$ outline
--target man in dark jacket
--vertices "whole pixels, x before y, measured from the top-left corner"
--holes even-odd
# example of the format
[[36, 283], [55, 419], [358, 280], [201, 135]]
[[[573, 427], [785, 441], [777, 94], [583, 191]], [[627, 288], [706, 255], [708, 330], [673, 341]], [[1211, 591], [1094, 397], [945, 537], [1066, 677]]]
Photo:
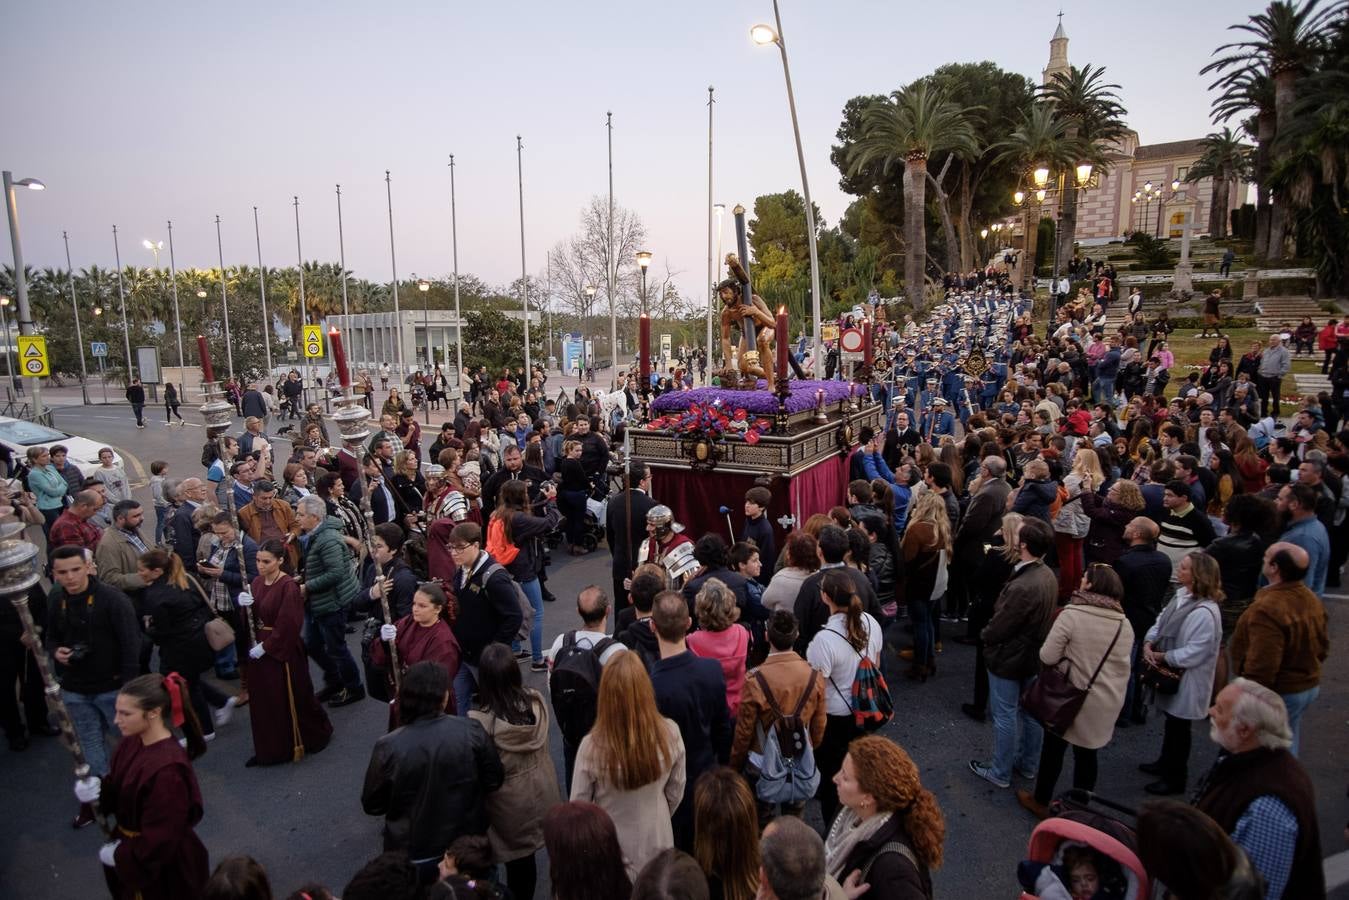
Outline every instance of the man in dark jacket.
[[1170, 584], [1172, 569], [1170, 558], [1155, 547], [1160, 527], [1147, 515], [1140, 515], [1126, 525], [1123, 533], [1127, 548], [1113, 565], [1122, 582], [1124, 590], [1123, 609], [1135, 633], [1130, 677], [1124, 706], [1116, 724], [1123, 727], [1130, 723], [1142, 724], [1146, 720], [1142, 692], [1137, 685], [1143, 639], [1164, 605]]
[[794, 648], [804, 656], [810, 641], [828, 623], [829, 611], [820, 596], [820, 586], [824, 573], [832, 569], [842, 569], [853, 582], [855, 590], [862, 602], [864, 611], [881, 621], [882, 615], [877, 595], [866, 575], [858, 569], [846, 565], [845, 558], [850, 546], [847, 532], [834, 524], [822, 528], [817, 540], [819, 551], [823, 559], [820, 570], [809, 576], [802, 584], [793, 610], [799, 624], [801, 633]]
[[632, 605], [620, 612], [615, 629], [615, 636], [619, 642], [638, 653], [648, 671], [659, 657], [659, 647], [652, 620], [655, 597], [664, 589], [664, 578], [651, 574], [641, 574], [632, 579], [630, 591]]
[[612, 555], [612, 579], [615, 602], [615, 633], [622, 631], [619, 623], [628, 607], [628, 589], [624, 584], [631, 576], [640, 555], [640, 549], [647, 536], [646, 515], [656, 504], [650, 496], [651, 471], [642, 463], [633, 461], [628, 477], [632, 487], [607, 502], [605, 518], [606, 542]]
[[256, 384], [249, 384], [242, 396], [241, 405], [242, 414], [245, 418], [254, 417], [264, 421], [269, 413], [265, 399]]
[[454, 526], [449, 539], [450, 553], [458, 569], [453, 591], [457, 604], [457, 616], [452, 628], [461, 650], [460, 668], [454, 679], [456, 710], [470, 710], [477, 679], [479, 655], [487, 645], [494, 642], [509, 644], [515, 639], [523, 620], [523, 613], [517, 588], [511, 575], [482, 548], [483, 536], [481, 527], [472, 521]]
[[[1022, 690], [1040, 671], [1039, 651], [1051, 625], [1057, 598], [1057, 576], [1042, 560], [1054, 544], [1053, 528], [1039, 519], [1026, 518], [1021, 525], [1017, 537], [1021, 558], [996, 601], [992, 618], [981, 633], [990, 687], [989, 705], [994, 725], [994, 757], [988, 764], [973, 760], [968, 764], [973, 773], [998, 787], [1009, 788], [1013, 770], [1032, 779], [1038, 766], [1043, 733], [1041, 725], [1018, 705]], [[1022, 733], [1018, 742], [1018, 725]]]
[[[687, 779], [693, 784], [702, 773], [729, 762], [732, 732], [727, 703], [725, 679], [718, 661], [697, 657], [688, 649], [685, 640], [691, 621], [682, 595], [674, 591], [663, 591], [656, 598], [653, 610], [653, 624], [658, 640], [660, 659], [653, 664], [650, 673], [659, 711], [678, 725], [685, 746]], [[688, 850], [692, 847], [692, 791], [685, 791], [684, 797], [674, 814], [673, 821], [676, 846]]]
[[347, 610], [359, 594], [359, 585], [352, 570], [340, 519], [328, 516], [325, 501], [314, 493], [299, 501], [296, 521], [304, 537], [304, 581], [301, 589], [308, 605], [311, 625], [305, 642], [307, 652], [324, 672], [325, 688], [317, 694], [321, 702], [327, 700], [334, 708], [356, 702], [365, 696], [359, 669], [346, 643], [345, 633]]
[[[57, 666], [63, 700], [90, 769], [90, 775], [96, 778], [108, 773], [109, 758], [105, 738], [113, 729], [118, 688], [140, 674], [139, 661], [142, 636], [131, 601], [120, 591], [95, 579], [91, 555], [81, 546], [67, 545], [56, 548], [50, 553], [53, 585], [48, 597], [46, 646]], [[77, 829], [94, 822], [93, 806], [85, 803], [73, 824]]]
[[527, 481], [529, 498], [531, 505], [540, 502], [540, 485], [549, 479], [539, 468], [524, 465], [522, 451], [518, 446], [509, 445], [502, 449], [502, 465], [483, 483], [481, 494], [485, 519], [496, 509], [498, 495], [502, 485], [509, 481], [522, 480]]
[[437, 662], [423, 661], [411, 666], [403, 678], [398, 701], [402, 726], [375, 741], [360, 798], [366, 814], [384, 816], [384, 851], [405, 851], [425, 884], [438, 880], [438, 864], [446, 847], [461, 835], [486, 835], [489, 823], [485, 798], [504, 784], [504, 769], [497, 751], [480, 722], [466, 716], [451, 716], [443, 713], [450, 689], [448, 671]]
[[[707, 581], [714, 578], [721, 581], [735, 594], [737, 607], [740, 611], [740, 621], [748, 627], [750, 611], [746, 585], [748, 578], [727, 569], [727, 547], [724, 540], [717, 534], [705, 534], [695, 542], [694, 557], [700, 565], [697, 576], [689, 580], [682, 589], [691, 616], [696, 625], [695, 601], [698, 593]], [[767, 617], [759, 616], [758, 621]]]
[[[983, 561], [986, 544], [990, 543], [1000, 530], [1008, 496], [1011, 489], [1005, 478], [1007, 462], [1000, 456], [987, 456], [982, 461], [978, 477], [980, 483], [972, 495], [959, 529], [954, 533], [948, 609], [955, 617], [966, 616], [972, 597], [971, 578]], [[978, 638], [972, 629], [964, 642], [972, 643]]]

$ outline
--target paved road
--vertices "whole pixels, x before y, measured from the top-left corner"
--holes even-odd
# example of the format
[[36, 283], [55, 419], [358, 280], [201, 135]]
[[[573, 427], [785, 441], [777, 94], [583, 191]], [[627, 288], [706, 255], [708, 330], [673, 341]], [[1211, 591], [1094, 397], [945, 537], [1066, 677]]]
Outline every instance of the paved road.
[[[265, 864], [280, 895], [313, 878], [339, 891], [354, 872], [380, 849], [380, 824], [360, 811], [359, 792], [371, 745], [385, 727], [383, 707], [371, 701], [332, 711], [335, 739], [323, 753], [292, 766], [244, 769], [252, 748], [245, 709], [196, 764], [207, 811], [198, 831], [216, 861], [232, 853], [250, 853]], [[948, 898], [1015, 897], [1015, 863], [1022, 857], [1034, 821], [1017, 806], [1012, 792], [998, 790], [968, 774], [966, 761], [989, 756], [992, 729], [962, 717], [958, 705], [968, 697], [973, 661], [972, 650], [948, 641], [935, 679], [921, 686], [899, 678], [892, 683], [898, 715], [883, 732], [908, 749], [920, 767], [925, 784], [936, 794], [947, 820], [946, 864], [935, 876], [936, 896]], [[67, 824], [74, 811], [69, 760], [55, 740], [43, 739], [22, 755], [0, 750], [0, 808], [22, 818], [0, 847], [0, 892], [4, 897], [61, 900], [103, 895], [104, 890], [96, 856], [101, 839], [93, 828], [74, 833]], [[1343, 749], [1349, 706], [1349, 658], [1333, 649], [1321, 695], [1304, 719], [1304, 760], [1317, 787], [1324, 851], [1329, 854], [1343, 849], [1343, 826], [1349, 814]], [[152, 427], [137, 432], [125, 409], [57, 409], [57, 425], [113, 444], [147, 469], [152, 459], [168, 459], [175, 474], [198, 474], [201, 430]], [[1141, 803], [1146, 778], [1135, 771], [1136, 763], [1156, 757], [1162, 739], [1159, 721], [1121, 731], [1101, 756], [1100, 793], [1129, 804]], [[609, 584], [606, 553], [585, 557], [555, 556], [549, 584], [561, 600], [545, 610], [546, 641], [578, 622], [569, 599], [588, 583]], [[1334, 649], [1349, 644], [1346, 597], [1328, 597]], [[1214, 747], [1197, 727], [1192, 765], [1197, 776], [1214, 754]], [[542, 677], [525, 672], [527, 683], [543, 689]], [[552, 742], [560, 772], [560, 738]], [[136, 495], [148, 503], [147, 488]]]

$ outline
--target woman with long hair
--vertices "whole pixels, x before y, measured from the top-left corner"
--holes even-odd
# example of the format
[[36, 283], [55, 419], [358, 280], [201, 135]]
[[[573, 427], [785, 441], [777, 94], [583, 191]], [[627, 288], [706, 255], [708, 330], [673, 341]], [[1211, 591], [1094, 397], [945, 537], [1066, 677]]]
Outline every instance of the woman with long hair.
[[823, 739], [815, 752], [821, 780], [817, 794], [825, 820], [832, 820], [839, 802], [832, 778], [842, 764], [849, 743], [859, 732], [851, 702], [851, 691], [860, 661], [864, 656], [879, 669], [883, 640], [880, 624], [865, 611], [850, 576], [839, 568], [825, 571], [820, 582], [820, 595], [829, 612], [827, 623], [812, 639], [807, 647], [806, 660], [825, 677], [826, 727]]
[[295, 462], [285, 464], [283, 471], [283, 479], [284, 483], [281, 499], [293, 508], [297, 507], [300, 500], [311, 493], [313, 488], [309, 481], [309, 474], [302, 464]]
[[[418, 662], [432, 661], [446, 668], [452, 683], [459, 669], [461, 657], [459, 644], [446, 619], [447, 595], [438, 583], [429, 582], [419, 585], [414, 595], [410, 613], [393, 624], [380, 625], [379, 640], [372, 642], [370, 649], [370, 664], [378, 669], [385, 668], [391, 662], [385, 642], [393, 642], [397, 648], [399, 665], [404, 672]], [[399, 724], [398, 703], [397, 699], [390, 707], [390, 731]], [[447, 700], [445, 711], [454, 714], [454, 698], [452, 693]]]
[[[175, 674], [166, 675], [142, 675], [124, 684], [117, 695], [115, 721], [122, 737], [113, 754], [108, 774], [103, 778], [86, 778], [76, 783], [76, 794], [83, 803], [98, 802], [103, 813], [116, 819], [113, 837], [98, 853], [112, 896], [126, 900], [169, 900], [199, 896], [210, 876], [208, 852], [193, 829], [203, 816], [202, 796], [190, 761], [204, 754], [206, 745], [183, 679]], [[181, 729], [185, 739], [185, 749], [175, 738], [169, 726]]]
[[[543, 657], [543, 621], [544, 613], [541, 577], [544, 567], [543, 538], [556, 529], [562, 518], [556, 504], [556, 489], [550, 481], [541, 486], [542, 515], [534, 515], [529, 504], [528, 481], [518, 480], [503, 483], [498, 493], [496, 510], [492, 513], [488, 528], [488, 552], [498, 545], [517, 550], [512, 560], [498, 559], [519, 585], [530, 602], [533, 612], [530, 636], [531, 667], [534, 672], [546, 671], [547, 665]], [[520, 650], [517, 643], [512, 649]]]
[[254, 753], [245, 766], [268, 765], [297, 761], [326, 747], [332, 736], [332, 725], [314, 693], [303, 639], [305, 604], [295, 580], [281, 569], [286, 557], [283, 543], [269, 538], [257, 551], [258, 574], [251, 586], [253, 616], [257, 626], [257, 642], [249, 651], [248, 671], [251, 697], [250, 710]]
[[381, 410], [381, 415], [393, 415], [397, 418], [401, 417], [402, 412], [408, 408], [406, 404], [401, 397], [399, 391], [396, 387], [390, 389], [388, 396], [383, 403]]
[[649, 676], [636, 653], [617, 653], [603, 669], [598, 694], [595, 724], [578, 747], [570, 799], [591, 801], [605, 810], [613, 820], [629, 877], [635, 876], [650, 858], [675, 844], [671, 819], [685, 792], [685, 747], [677, 724], [659, 713]]
[[892, 741], [876, 734], [853, 739], [833, 780], [842, 808], [832, 822], [825, 843], [825, 871], [843, 884], [854, 872], [861, 873], [860, 882], [868, 885], [867, 896], [897, 900], [927, 900], [933, 896], [931, 872], [941, 866], [946, 831], [944, 818], [934, 795], [922, 785], [918, 768], [909, 755]]
[[1064, 602], [1080, 582], [1084, 566], [1083, 544], [1090, 528], [1091, 521], [1083, 506], [1081, 495], [1085, 492], [1092, 492], [1106, 483], [1107, 479], [1095, 448], [1084, 446], [1078, 448], [1073, 458], [1072, 468], [1062, 481], [1068, 496], [1052, 523], [1059, 566], [1059, 601]]
[[565, 518], [565, 530], [569, 553], [573, 555], [583, 555], [589, 552], [583, 545], [586, 523], [586, 511], [591, 485], [581, 461], [583, 446], [579, 440], [567, 439], [562, 444], [562, 456], [557, 467], [560, 479], [558, 490], [559, 505]]
[[165, 383], [164, 396], [164, 402], [166, 414], [166, 424], [173, 425], [173, 417], [177, 417], [179, 426], [185, 425], [185, 423], [179, 412], [180, 404], [180, 400], [176, 386], [170, 381]]
[[750, 633], [747, 627], [737, 623], [740, 611], [736, 604], [736, 595], [718, 578], [709, 578], [702, 585], [695, 598], [695, 609], [699, 628], [687, 636], [688, 649], [698, 657], [716, 660], [721, 667], [726, 686], [726, 697], [730, 718], [733, 723], [738, 715], [740, 699], [746, 676], [746, 662], [750, 645]]
[[537, 879], [536, 852], [545, 845], [543, 825], [545, 814], [562, 801], [556, 771], [549, 753], [549, 704], [537, 690], [523, 687], [519, 665], [508, 647], [500, 643], [491, 643], [480, 654], [478, 677], [478, 705], [469, 711], [469, 716], [482, 724], [497, 749], [505, 771], [504, 785], [487, 796], [488, 834], [495, 859], [505, 865], [507, 885], [514, 897], [533, 898]]
[[959, 448], [951, 437], [943, 437], [938, 456], [938, 461], [945, 463], [950, 467], [952, 479], [950, 490], [958, 497], [964, 493], [964, 462]]
[[711, 900], [754, 900], [758, 892], [760, 864], [758, 818], [755, 798], [744, 778], [730, 768], [720, 767], [705, 772], [695, 784], [693, 805], [694, 825], [693, 856], [707, 880]]
[[946, 592], [948, 571], [947, 564], [952, 546], [950, 519], [943, 496], [926, 489], [913, 500], [901, 548], [901, 579], [910, 617], [914, 626], [914, 646], [912, 652], [912, 665], [906, 674], [909, 679], [923, 681], [935, 673], [935, 621], [938, 605]]
[[1270, 463], [1259, 455], [1252, 440], [1244, 429], [1233, 437], [1232, 432], [1235, 426], [1229, 426], [1228, 433], [1234, 460], [1241, 477], [1241, 483], [1244, 493], [1258, 493], [1263, 489], [1265, 482], [1265, 473]]
[[780, 608], [792, 611], [803, 582], [819, 568], [820, 562], [816, 538], [803, 530], [789, 533], [783, 549], [783, 565], [774, 574], [761, 599], [763, 606], [770, 611]]
[[1084, 546], [1084, 558], [1087, 565], [1098, 563], [1112, 564], [1125, 552], [1126, 544], [1123, 533], [1127, 524], [1144, 511], [1145, 503], [1139, 484], [1131, 480], [1116, 480], [1103, 496], [1095, 491], [1082, 491], [1080, 503], [1090, 522]]
[[623, 862], [623, 855], [614, 821], [602, 807], [590, 802], [576, 800], [555, 805], [543, 818], [543, 834], [549, 860], [549, 877], [551, 888], [551, 900], [592, 900], [596, 898], [612, 898], [616, 900], [628, 900], [632, 890], [631, 877]]
[[1176, 572], [1179, 586], [1172, 601], [1164, 608], [1146, 635], [1142, 650], [1145, 684], [1149, 679], [1147, 668], [1160, 669], [1164, 672], [1180, 671], [1178, 688], [1172, 693], [1157, 692], [1155, 704], [1165, 713], [1164, 737], [1159, 760], [1139, 765], [1140, 771], [1159, 778], [1143, 788], [1149, 793], [1160, 795], [1184, 793], [1187, 781], [1192, 722], [1207, 717], [1222, 633], [1220, 606], [1225, 597], [1222, 587], [1222, 574], [1216, 560], [1204, 551], [1196, 550], [1182, 558]]
[[1018, 802], [1040, 819], [1046, 819], [1068, 746], [1072, 746], [1074, 759], [1073, 788], [1091, 792], [1095, 789], [1098, 774], [1097, 751], [1112, 740], [1115, 723], [1123, 707], [1130, 675], [1134, 635], [1122, 607], [1124, 588], [1119, 576], [1108, 564], [1096, 563], [1089, 566], [1069, 603], [1056, 618], [1039, 652], [1041, 664], [1054, 667], [1066, 660], [1070, 666], [1066, 672], [1074, 686], [1088, 693], [1071, 725], [1060, 735], [1045, 728], [1034, 791], [1017, 790]]
[[423, 475], [420, 470], [419, 459], [416, 451], [406, 449], [395, 455], [394, 466], [393, 489], [397, 491], [409, 512], [416, 513], [423, 511], [426, 483]]
[[1212, 518], [1219, 519], [1223, 517], [1226, 506], [1235, 495], [1244, 492], [1244, 479], [1231, 450], [1220, 445], [1213, 450], [1208, 462], [1209, 468], [1217, 475], [1217, 487], [1213, 497], [1209, 499], [1206, 512]]
[[160, 673], [178, 672], [187, 683], [191, 700], [207, 741], [214, 740], [215, 724], [223, 725], [229, 722], [237, 701], [201, 677], [214, 664], [214, 653], [206, 639], [204, 628], [213, 615], [198, 587], [190, 581], [177, 554], [161, 548], [153, 548], [138, 557], [137, 574], [146, 585], [142, 598], [141, 614], [149, 619], [148, 633], [159, 649]]

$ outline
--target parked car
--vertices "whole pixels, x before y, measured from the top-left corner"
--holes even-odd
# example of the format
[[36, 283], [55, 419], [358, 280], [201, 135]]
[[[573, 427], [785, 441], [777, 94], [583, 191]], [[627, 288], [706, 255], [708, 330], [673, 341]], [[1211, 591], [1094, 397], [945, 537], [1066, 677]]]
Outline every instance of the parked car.
[[[68, 448], [68, 459], [79, 467], [84, 476], [89, 477], [101, 466], [98, 457], [98, 450], [109, 445], [25, 420], [0, 416], [0, 443], [7, 447], [16, 462], [26, 461], [27, 448], [34, 446], [50, 447], [59, 443]], [[114, 447], [114, 461], [120, 465], [124, 461]]]

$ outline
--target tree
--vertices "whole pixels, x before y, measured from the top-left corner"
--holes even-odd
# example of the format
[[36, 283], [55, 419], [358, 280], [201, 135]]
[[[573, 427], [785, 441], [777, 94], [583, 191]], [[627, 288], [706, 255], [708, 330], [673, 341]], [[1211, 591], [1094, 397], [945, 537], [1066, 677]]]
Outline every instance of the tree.
[[[640, 310], [638, 291], [640, 279], [635, 253], [645, 248], [646, 234], [644, 226], [635, 212], [616, 205], [613, 218], [613, 245], [611, 250], [608, 237], [609, 211], [607, 198], [596, 196], [581, 210], [579, 228], [572, 237], [558, 243], [549, 252], [554, 294], [563, 308], [580, 318], [588, 308], [592, 315], [606, 310], [615, 321], [619, 318], [635, 319]], [[608, 274], [613, 276], [615, 288], [613, 298], [608, 297]], [[594, 286], [596, 290], [593, 300], [586, 293], [586, 286]], [[605, 329], [595, 328], [594, 334], [602, 333]], [[598, 343], [595, 352], [600, 355]]]
[[[809, 270], [809, 250], [804, 201], [800, 193], [790, 189], [781, 193], [761, 195], [754, 199], [753, 216], [747, 223], [747, 240], [755, 266], [752, 276], [755, 280], [792, 280]], [[824, 222], [816, 206], [813, 211], [818, 229], [823, 229]]]
[[[1011, 167], [1022, 178], [1026, 177], [1035, 166], [1045, 166], [1056, 172], [1070, 169], [1083, 151], [1078, 140], [1068, 137], [1068, 122], [1057, 115], [1053, 107], [1046, 103], [1041, 102], [1033, 105], [1026, 113], [1023, 119], [1007, 138], [995, 145], [999, 158]], [[1040, 257], [1037, 250], [1039, 233], [1038, 222], [1040, 218], [1039, 207], [1035, 207], [1034, 221], [1031, 221], [1031, 206], [1027, 205], [1023, 231], [1024, 241], [1022, 265], [1031, 267], [1032, 278]]]
[[[1072, 65], [1067, 73], [1057, 73], [1049, 83], [1041, 88], [1040, 98], [1053, 106], [1055, 115], [1065, 121], [1065, 135], [1082, 155], [1074, 163], [1091, 163], [1099, 172], [1106, 172], [1109, 164], [1107, 153], [1111, 145], [1125, 136], [1126, 130], [1123, 119], [1126, 113], [1115, 91], [1119, 90], [1119, 85], [1104, 82], [1105, 69], [1089, 65], [1081, 68]], [[1058, 170], [1063, 174], [1061, 190], [1057, 199], [1060, 222], [1056, 235], [1058, 260], [1066, 260], [1072, 257], [1076, 231], [1078, 187], [1075, 180], [1075, 172], [1070, 168]]]
[[[1258, 75], [1267, 76], [1272, 83], [1274, 124], [1273, 139], [1291, 126], [1300, 82], [1316, 67], [1327, 46], [1327, 36], [1336, 17], [1345, 15], [1345, 4], [1340, 0], [1322, 7], [1321, 0], [1310, 0], [1300, 5], [1294, 0], [1275, 0], [1263, 12], [1249, 17], [1247, 22], [1231, 25], [1228, 29], [1249, 34], [1249, 39], [1222, 45], [1214, 52], [1227, 54], [1201, 68], [1201, 74], [1212, 72], [1226, 73], [1213, 86], [1245, 93]], [[1270, 207], [1267, 242], [1255, 249], [1271, 260], [1281, 260], [1284, 255], [1286, 206], [1281, 197], [1274, 196]]]
[[[520, 366], [523, 362], [524, 330], [522, 320], [509, 318], [497, 310], [488, 308], [466, 312], [465, 317], [463, 343], [464, 366], [470, 369], [485, 365], [489, 372], [498, 372], [505, 366]], [[531, 344], [540, 344], [531, 334]], [[532, 353], [537, 353], [541, 347], [531, 347]]]
[[1227, 237], [1227, 210], [1233, 185], [1237, 178], [1249, 178], [1250, 160], [1250, 150], [1229, 127], [1219, 132], [1210, 133], [1201, 143], [1202, 154], [1191, 167], [1186, 182], [1194, 183], [1206, 177], [1211, 179], [1211, 190], [1208, 231], [1213, 238]]
[[924, 302], [926, 239], [924, 216], [928, 158], [935, 152], [960, 150], [973, 154], [976, 149], [976, 139], [972, 128], [959, 107], [945, 99], [940, 91], [920, 82], [895, 92], [886, 100], [875, 103], [864, 110], [862, 136], [853, 147], [852, 164], [855, 172], [871, 161], [881, 161], [883, 171], [902, 158], [905, 166], [904, 189], [906, 250], [905, 271], [906, 290], [915, 309], [922, 309]]

